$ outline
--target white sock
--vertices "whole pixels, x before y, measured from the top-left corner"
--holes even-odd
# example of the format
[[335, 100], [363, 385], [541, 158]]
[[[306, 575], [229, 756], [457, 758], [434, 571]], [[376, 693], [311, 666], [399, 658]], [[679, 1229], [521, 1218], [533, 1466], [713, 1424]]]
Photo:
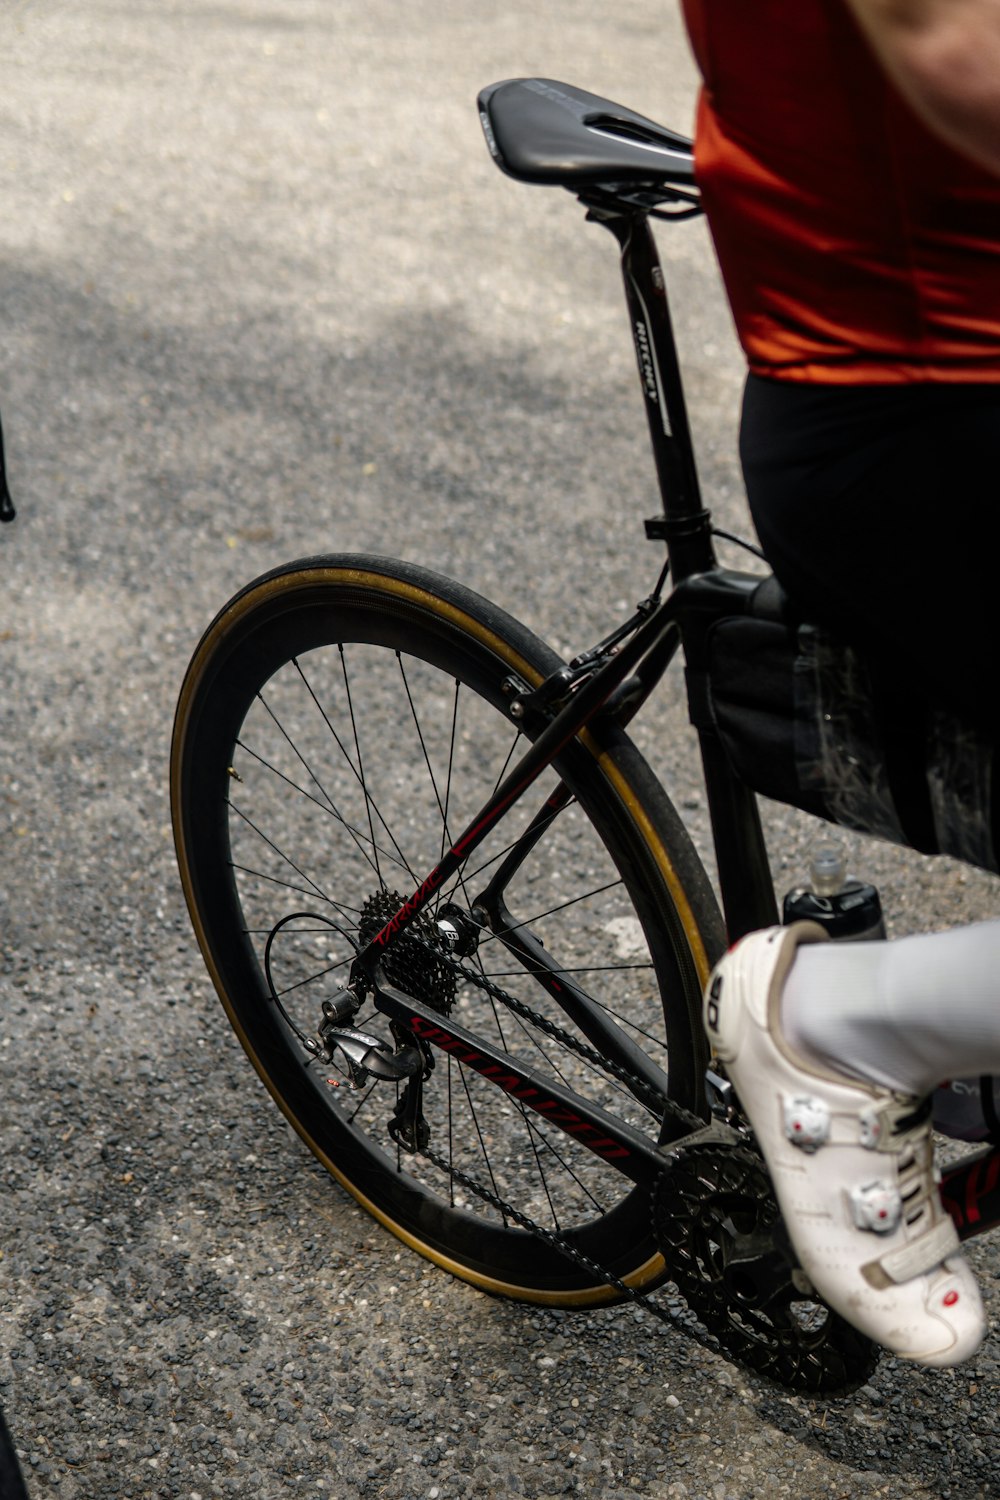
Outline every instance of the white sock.
[[798, 949], [782, 996], [782, 1025], [790, 1046], [838, 1071], [905, 1093], [923, 1095], [949, 1078], [1000, 1073], [1000, 922], [990, 922], [945, 932], [909, 937], [893, 941], [804, 945]]

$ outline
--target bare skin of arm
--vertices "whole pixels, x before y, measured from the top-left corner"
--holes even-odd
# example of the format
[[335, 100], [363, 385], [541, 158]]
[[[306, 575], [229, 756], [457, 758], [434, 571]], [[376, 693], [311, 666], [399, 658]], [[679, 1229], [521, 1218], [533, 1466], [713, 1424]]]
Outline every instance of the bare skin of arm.
[[1000, 0], [845, 0], [890, 78], [928, 127], [955, 148], [1000, 175]]

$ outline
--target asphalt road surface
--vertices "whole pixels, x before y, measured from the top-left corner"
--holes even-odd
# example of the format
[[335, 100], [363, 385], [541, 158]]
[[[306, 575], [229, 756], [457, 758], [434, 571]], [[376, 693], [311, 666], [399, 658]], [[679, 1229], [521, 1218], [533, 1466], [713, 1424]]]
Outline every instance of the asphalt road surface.
[[[172, 710], [188, 656], [214, 611], [241, 583], [279, 561], [323, 550], [395, 552], [461, 577], [566, 651], [587, 643], [651, 584], [659, 558], [641, 532], [656, 503], [612, 245], [561, 191], [520, 188], [492, 167], [473, 106], [481, 85], [524, 73], [564, 78], [684, 129], [691, 122], [694, 74], [672, 5], [409, 0], [6, 0], [0, 13], [0, 399], [19, 520], [0, 534], [0, 930], [4, 959], [0, 1048], [0, 1388], [34, 1496], [74, 1500], [326, 1497], [599, 1496], [604, 1500], [987, 1496], [1000, 1492], [997, 1339], [962, 1371], [930, 1374], [884, 1360], [870, 1385], [848, 1400], [793, 1400], [632, 1309], [571, 1316], [489, 1299], [419, 1260], [366, 1218], [289, 1134], [232, 1035], [193, 944], [177, 881], [168, 823], [167, 766]], [[662, 233], [706, 489], [723, 521], [746, 530], [733, 445], [741, 368], [703, 225]], [[991, 914], [996, 886], [984, 877], [856, 840], [853, 864], [879, 884], [897, 934]], [[668, 692], [643, 725], [642, 742], [705, 848], [703, 800], [682, 709]], [[773, 809], [768, 827], [779, 886], [803, 874], [807, 823]], [[996, 1251], [983, 1240], [973, 1250], [993, 1311]]]

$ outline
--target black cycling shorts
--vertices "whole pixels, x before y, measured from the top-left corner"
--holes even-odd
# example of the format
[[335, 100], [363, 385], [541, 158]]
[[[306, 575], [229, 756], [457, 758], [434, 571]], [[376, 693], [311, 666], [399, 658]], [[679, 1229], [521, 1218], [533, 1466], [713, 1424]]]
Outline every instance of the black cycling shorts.
[[949, 706], [993, 729], [1000, 721], [997, 669], [1000, 664], [1000, 467], [1000, 385], [825, 386], [777, 381], [750, 375], [745, 389], [740, 448], [749, 503], [761, 544], [774, 571], [802, 616], [836, 630], [871, 659], [881, 679]]

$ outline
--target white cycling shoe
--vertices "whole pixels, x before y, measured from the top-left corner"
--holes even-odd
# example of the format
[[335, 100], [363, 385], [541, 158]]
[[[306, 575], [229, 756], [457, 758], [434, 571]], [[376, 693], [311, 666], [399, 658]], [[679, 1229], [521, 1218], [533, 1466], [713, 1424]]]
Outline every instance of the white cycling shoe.
[[794, 1054], [784, 1039], [780, 1025], [780, 994], [798, 944], [827, 939], [819, 925], [803, 923], [756, 932], [741, 940], [715, 968], [705, 995], [705, 1023], [711, 1043], [725, 1066], [769, 1168], [778, 1201], [799, 1260], [816, 1291], [858, 1330], [899, 1356], [927, 1365], [949, 1366], [970, 1357], [985, 1336], [986, 1322], [977, 1285], [961, 1254], [954, 1225], [941, 1204], [934, 1173], [929, 1112], [914, 1113], [919, 1101], [829, 1071]]

